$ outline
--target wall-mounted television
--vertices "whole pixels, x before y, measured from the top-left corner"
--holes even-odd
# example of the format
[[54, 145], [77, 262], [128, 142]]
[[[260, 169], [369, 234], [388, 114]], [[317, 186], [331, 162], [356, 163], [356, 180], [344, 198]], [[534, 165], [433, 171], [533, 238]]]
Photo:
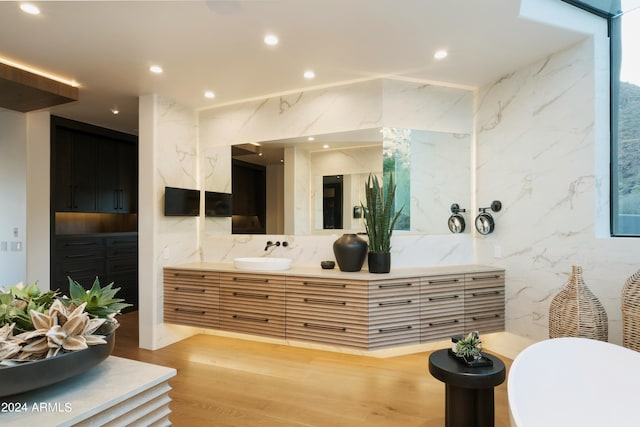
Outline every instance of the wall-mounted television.
[[205, 216], [210, 217], [232, 217], [232, 195], [229, 193], [223, 193], [207, 191], [205, 193]]
[[198, 190], [169, 187], [165, 187], [164, 208], [164, 216], [199, 216], [200, 212], [200, 191]]

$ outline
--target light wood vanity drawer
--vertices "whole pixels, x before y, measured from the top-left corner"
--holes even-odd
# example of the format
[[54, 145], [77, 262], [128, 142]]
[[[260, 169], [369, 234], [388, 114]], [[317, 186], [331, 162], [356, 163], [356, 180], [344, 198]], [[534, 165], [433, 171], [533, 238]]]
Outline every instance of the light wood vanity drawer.
[[305, 341], [310, 341], [328, 344], [343, 345], [367, 349], [368, 345], [368, 331], [366, 327], [360, 324], [347, 323], [328, 319], [320, 319], [306, 318], [288, 315], [286, 321], [286, 339]]
[[284, 292], [285, 286], [285, 280], [284, 276], [272, 275], [257, 273], [230, 273], [224, 272], [220, 274], [220, 284], [224, 286], [231, 286], [245, 288], [249, 288], [254, 290], [275, 291], [279, 291]]
[[389, 322], [373, 327], [370, 324], [369, 335], [369, 349], [371, 350], [402, 345], [417, 344], [420, 342], [421, 332], [420, 317], [416, 317], [408, 320], [404, 319], [397, 321]]
[[346, 280], [321, 279], [311, 278], [288, 277], [286, 283], [287, 293], [295, 294], [324, 296], [357, 299], [359, 298], [366, 299], [368, 295], [368, 286], [366, 281]]
[[390, 297], [391, 298], [406, 296], [411, 296], [420, 293], [421, 282], [419, 277], [412, 278], [408, 278], [380, 281], [373, 281], [369, 283], [369, 299], [382, 299]]
[[229, 309], [222, 309], [220, 312], [220, 329], [241, 333], [254, 334], [279, 338], [285, 338], [285, 325], [284, 316], [267, 313], [263, 311], [244, 311]]
[[423, 317], [421, 323], [421, 342], [435, 341], [445, 339], [449, 339], [451, 336], [465, 333], [465, 320], [463, 311], [462, 308], [456, 313], [440, 316], [428, 316], [427, 318]]
[[164, 322], [191, 326], [217, 328], [219, 327], [219, 317], [217, 307], [212, 307], [202, 306], [198, 307], [191, 305], [184, 305], [164, 302]]
[[220, 282], [220, 273], [208, 271], [165, 268], [164, 271], [164, 283], [180, 284], [184, 285], [189, 284], [198, 286], [202, 285], [218, 287]]

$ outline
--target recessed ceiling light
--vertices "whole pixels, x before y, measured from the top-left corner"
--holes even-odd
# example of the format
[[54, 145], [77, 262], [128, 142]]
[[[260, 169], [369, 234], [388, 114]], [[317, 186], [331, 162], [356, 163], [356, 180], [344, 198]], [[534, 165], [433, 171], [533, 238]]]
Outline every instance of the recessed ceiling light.
[[434, 53], [434, 58], [437, 59], [443, 59], [447, 57], [448, 56], [448, 52], [446, 50], [442, 49], [443, 50], [439, 50]]
[[315, 138], [311, 136], [306, 139], [310, 142], [315, 140]]
[[159, 74], [163, 72], [163, 70], [160, 66], [156, 65], [152, 65], [149, 69], [152, 73]]
[[112, 114], [116, 115], [119, 114], [119, 109], [117, 108], [112, 108], [111, 110]]
[[316, 76], [315, 75], [314, 71], [310, 70], [308, 70], [304, 72], [304, 78], [308, 79], [312, 79]]
[[40, 14], [40, 9], [36, 6], [32, 4], [24, 3], [20, 5], [20, 9], [24, 12], [29, 14], [36, 15]]
[[204, 96], [207, 98], [211, 99], [215, 98], [215, 96], [214, 92], [210, 91], [205, 91]]
[[328, 144], [324, 144], [323, 147], [325, 149], [329, 148], [330, 146]]
[[279, 41], [277, 36], [276, 36], [272, 34], [268, 34], [270, 35], [266, 35], [264, 39], [264, 43], [270, 46], [274, 46], [278, 44]]

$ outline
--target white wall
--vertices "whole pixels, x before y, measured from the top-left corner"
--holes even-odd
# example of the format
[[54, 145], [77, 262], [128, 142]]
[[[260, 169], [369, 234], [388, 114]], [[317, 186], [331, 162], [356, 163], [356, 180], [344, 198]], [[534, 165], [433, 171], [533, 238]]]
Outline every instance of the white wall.
[[[26, 273], [26, 232], [27, 146], [26, 139], [27, 119], [25, 114], [0, 108], [0, 163], [0, 198], [1, 202], [0, 217], [0, 286], [10, 286], [27, 280]], [[18, 243], [22, 246], [19, 251], [15, 250]], [[13, 235], [16, 228], [18, 235]]]
[[[487, 204], [496, 198], [503, 202], [503, 211], [497, 214], [495, 234], [477, 238], [476, 252], [478, 262], [506, 267], [507, 299], [507, 331], [538, 341], [548, 337], [548, 313], [551, 299], [566, 282], [572, 265], [582, 265], [585, 283], [604, 305], [609, 317], [609, 341], [621, 344], [621, 291], [626, 278], [639, 269], [640, 240], [600, 237], [599, 229], [608, 209], [608, 169], [601, 166], [608, 164], [608, 116], [602, 107], [608, 105], [607, 44], [606, 23], [597, 36], [501, 78], [494, 84], [482, 88], [479, 93], [477, 117], [477, 196], [479, 204]], [[493, 258], [496, 247], [502, 252], [502, 258]]]
[[139, 170], [140, 207], [139, 212], [139, 291], [140, 347], [155, 349], [193, 334], [193, 329], [163, 323], [163, 266], [199, 260], [199, 234], [203, 221], [202, 217], [167, 217], [163, 216], [164, 187], [169, 186], [194, 189], [201, 189], [201, 183], [197, 125], [195, 112], [158, 95], [145, 95], [140, 98], [139, 109], [139, 145], [140, 149]]

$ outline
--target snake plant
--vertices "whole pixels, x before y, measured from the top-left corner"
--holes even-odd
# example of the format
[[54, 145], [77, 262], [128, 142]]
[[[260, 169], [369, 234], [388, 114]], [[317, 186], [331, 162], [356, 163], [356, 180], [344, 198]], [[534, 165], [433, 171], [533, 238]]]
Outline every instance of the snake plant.
[[389, 174], [385, 186], [384, 178], [382, 187], [376, 175], [370, 174], [365, 185], [365, 189], [366, 205], [361, 205], [364, 213], [365, 227], [369, 240], [369, 252], [378, 253], [389, 253], [391, 248], [390, 241], [394, 226], [403, 208], [401, 208], [393, 214], [394, 201], [396, 188], [393, 178], [393, 174]]

